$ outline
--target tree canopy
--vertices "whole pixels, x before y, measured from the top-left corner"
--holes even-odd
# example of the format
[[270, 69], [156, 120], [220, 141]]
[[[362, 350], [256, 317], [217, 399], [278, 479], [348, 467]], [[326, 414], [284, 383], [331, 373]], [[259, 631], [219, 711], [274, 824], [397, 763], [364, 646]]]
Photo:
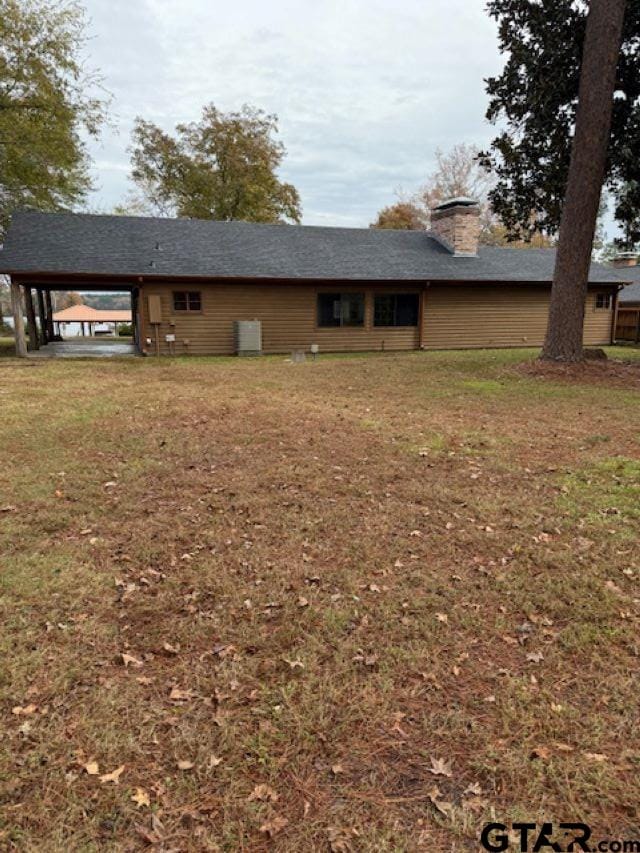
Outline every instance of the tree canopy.
[[48, 2], [44, 0], [0, 0], [0, 240], [11, 212], [18, 207], [51, 210], [70, 208], [83, 201], [90, 187], [87, 152], [81, 136], [83, 131], [96, 135], [105, 116], [106, 99], [89, 93], [97, 91], [98, 78], [85, 70], [82, 54], [85, 37], [85, 22], [83, 8], [75, 2]]
[[424, 209], [415, 202], [408, 200], [401, 200], [380, 210], [375, 221], [369, 227], [380, 229], [397, 230], [424, 230], [427, 225]]
[[[511, 235], [525, 237], [536, 232], [554, 234], [558, 231], [567, 182], [578, 96], [581, 62], [586, 26], [587, 4], [573, 0], [557, 0], [534, 3], [529, 0], [489, 0], [489, 14], [498, 22], [500, 51], [507, 56], [502, 74], [486, 81], [490, 102], [487, 114], [488, 120], [505, 126], [486, 151], [481, 154], [480, 163], [495, 174], [496, 184], [488, 193], [491, 206]], [[624, 233], [619, 244], [629, 247], [640, 241], [640, 52], [640, 0], [628, 0], [621, 49], [619, 56], [611, 132], [607, 161], [605, 186], [614, 203], [614, 214]]]
[[439, 149], [435, 152], [436, 166], [423, 185], [410, 196], [401, 196], [396, 203], [382, 209], [370, 227], [379, 228], [409, 230], [424, 230], [430, 227], [431, 209], [449, 198], [468, 197], [476, 199], [480, 203], [481, 243], [488, 245], [509, 245], [516, 248], [545, 247], [550, 245], [550, 239], [540, 234], [535, 239], [519, 239], [509, 233], [493, 211], [489, 198], [495, 179], [479, 161], [480, 150], [471, 144], [462, 143], [445, 152]]
[[282, 142], [274, 138], [278, 131], [277, 117], [246, 105], [236, 112], [223, 113], [212, 104], [204, 107], [200, 121], [177, 125], [174, 136], [150, 122], [138, 117], [133, 132], [132, 177], [143, 197], [158, 214], [221, 220], [243, 220], [268, 223], [299, 222], [301, 215], [299, 194], [293, 185], [279, 180], [277, 173], [286, 152]]

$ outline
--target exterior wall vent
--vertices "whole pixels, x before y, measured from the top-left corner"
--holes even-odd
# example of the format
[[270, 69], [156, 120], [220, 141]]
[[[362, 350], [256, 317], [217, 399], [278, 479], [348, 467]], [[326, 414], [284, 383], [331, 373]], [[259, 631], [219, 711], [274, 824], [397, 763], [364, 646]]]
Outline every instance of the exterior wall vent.
[[235, 320], [234, 325], [235, 351], [238, 356], [254, 356], [262, 354], [262, 341], [261, 322], [257, 320], [249, 321]]

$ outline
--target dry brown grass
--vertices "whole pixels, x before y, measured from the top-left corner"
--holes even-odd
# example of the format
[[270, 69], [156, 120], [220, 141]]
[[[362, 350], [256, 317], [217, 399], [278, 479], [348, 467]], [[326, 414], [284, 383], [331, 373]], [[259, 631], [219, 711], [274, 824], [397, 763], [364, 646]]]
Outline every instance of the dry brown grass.
[[[636, 379], [607, 383], [526, 374], [519, 366], [529, 353], [418, 354], [332, 358], [293, 367], [282, 359], [39, 363], [27, 371], [7, 362], [2, 371], [2, 641], [1, 711], [6, 734], [0, 748], [0, 846], [24, 850], [252, 850], [477, 851], [479, 829], [487, 819], [587, 820], [601, 836], [639, 836], [638, 636], [639, 402]], [[94, 761], [103, 775], [125, 765], [117, 784], [86, 772]], [[433, 759], [450, 763], [451, 775], [433, 775]]]

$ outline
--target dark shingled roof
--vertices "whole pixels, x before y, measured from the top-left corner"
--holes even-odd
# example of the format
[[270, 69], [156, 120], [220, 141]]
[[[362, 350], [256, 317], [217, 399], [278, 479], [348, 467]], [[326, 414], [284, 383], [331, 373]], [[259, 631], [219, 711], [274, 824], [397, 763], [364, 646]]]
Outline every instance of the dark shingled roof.
[[619, 295], [619, 304], [623, 306], [628, 303], [636, 304], [640, 303], [640, 265], [629, 267], [620, 267], [615, 270], [620, 276], [621, 280], [632, 283], [626, 285]]
[[[481, 247], [478, 257], [456, 257], [425, 232], [302, 226], [59, 213], [18, 212], [13, 216], [0, 257], [0, 271], [8, 273], [41, 273], [96, 274], [104, 276], [152, 276], [312, 280], [413, 281], [436, 280], [551, 282], [555, 255], [554, 250]], [[620, 280], [617, 270], [594, 263], [589, 280], [595, 283], [614, 283]]]
[[626, 304], [635, 304], [640, 303], [640, 282], [626, 286], [619, 294], [619, 303], [623, 306]]

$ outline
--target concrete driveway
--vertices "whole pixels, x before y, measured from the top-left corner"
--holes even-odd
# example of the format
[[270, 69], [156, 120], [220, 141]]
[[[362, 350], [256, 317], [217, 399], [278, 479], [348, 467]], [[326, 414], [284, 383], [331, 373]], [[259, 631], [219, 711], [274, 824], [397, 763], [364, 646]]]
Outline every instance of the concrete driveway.
[[38, 350], [29, 352], [29, 358], [62, 358], [85, 357], [106, 358], [120, 356], [133, 356], [138, 354], [134, 345], [129, 342], [122, 342], [111, 339], [107, 340], [98, 338], [82, 338], [75, 340], [68, 340], [60, 342], [53, 342], [43, 346]]

